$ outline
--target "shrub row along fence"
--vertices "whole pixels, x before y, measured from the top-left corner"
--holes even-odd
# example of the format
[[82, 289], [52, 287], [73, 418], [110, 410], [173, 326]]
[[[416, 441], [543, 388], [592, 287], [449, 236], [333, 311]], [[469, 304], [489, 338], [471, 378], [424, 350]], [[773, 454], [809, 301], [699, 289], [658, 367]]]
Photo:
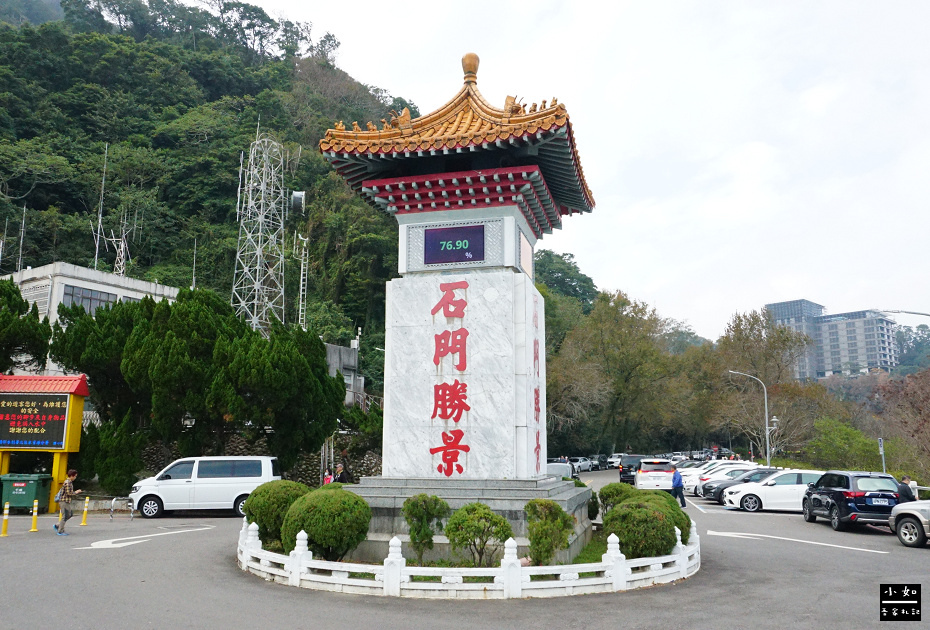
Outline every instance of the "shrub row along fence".
[[395, 536], [389, 543], [389, 554], [382, 565], [336, 562], [313, 559], [304, 530], [298, 533], [295, 549], [288, 555], [263, 550], [257, 524], [244, 520], [239, 537], [237, 555], [240, 568], [265, 579], [296, 587], [359, 594], [426, 598], [505, 599], [528, 597], [553, 597], [629, 590], [683, 579], [695, 574], [700, 569], [700, 544], [695, 524], [691, 523], [689, 544], [682, 544], [680, 529], [675, 528], [677, 542], [671, 554], [657, 557], [627, 559], [620, 551], [618, 537], [612, 533], [608, 538], [608, 548], [601, 562], [553, 566], [522, 566], [517, 554], [517, 545], [513, 538], [506, 540], [501, 566], [486, 568], [408, 567], [401, 553], [401, 540]]

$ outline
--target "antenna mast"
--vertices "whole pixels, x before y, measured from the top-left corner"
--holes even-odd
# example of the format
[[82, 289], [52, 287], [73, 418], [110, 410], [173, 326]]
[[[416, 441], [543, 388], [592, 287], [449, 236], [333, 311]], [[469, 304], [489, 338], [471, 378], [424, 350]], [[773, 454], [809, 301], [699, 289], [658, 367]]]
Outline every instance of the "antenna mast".
[[194, 246], [193, 259], [192, 279], [191, 290], [194, 290], [196, 287], [196, 267], [197, 245], [197, 240], [195, 236]]
[[299, 298], [298, 307], [298, 323], [302, 330], [307, 331], [306, 312], [307, 308], [308, 272], [309, 263], [308, 238], [304, 237], [299, 234], [295, 234], [296, 238], [300, 240], [300, 244], [301, 248], [299, 258], [301, 264], [300, 273]]
[[3, 235], [2, 241], [0, 241], [0, 266], [2, 266], [2, 259], [3, 251], [7, 237], [8, 216], [5, 221], [5, 225]]
[[18, 259], [16, 271], [19, 272], [22, 268], [22, 258], [24, 237], [25, 229], [26, 209], [26, 205], [24, 203], [20, 238]]
[[105, 151], [103, 172], [98, 213], [98, 222], [94, 233], [95, 247], [95, 255], [94, 268], [96, 271], [97, 267], [99, 254], [99, 246], [102, 235], [102, 222], [104, 198], [105, 181], [107, 169], [108, 151], [108, 142], [105, 146]]
[[238, 315], [244, 317], [253, 330], [259, 330], [267, 337], [272, 317], [284, 323], [284, 223], [286, 218], [287, 204], [283, 183], [285, 152], [283, 146], [268, 135], [257, 131], [256, 140], [251, 144], [247, 166], [239, 193], [238, 215], [240, 228], [231, 303]]

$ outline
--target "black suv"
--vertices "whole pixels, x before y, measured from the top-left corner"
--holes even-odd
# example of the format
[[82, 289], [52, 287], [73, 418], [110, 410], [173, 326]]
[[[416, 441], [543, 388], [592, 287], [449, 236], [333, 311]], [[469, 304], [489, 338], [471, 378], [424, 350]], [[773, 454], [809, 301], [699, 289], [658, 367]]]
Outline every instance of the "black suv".
[[588, 456], [591, 461], [592, 465], [592, 470], [598, 470], [607, 469], [607, 456], [603, 454], [597, 454], [593, 455]]
[[620, 481], [625, 483], [634, 484], [635, 480], [636, 472], [639, 468], [641, 461], [649, 456], [638, 454], [624, 454], [621, 459], [619, 470]]
[[832, 528], [837, 531], [841, 531], [850, 523], [872, 523], [887, 526], [892, 508], [900, 502], [897, 480], [891, 475], [883, 473], [858, 471], [842, 471], [832, 470], [823, 474], [817, 482], [809, 484], [801, 503], [805, 521], [815, 523], [817, 516], [829, 518]]

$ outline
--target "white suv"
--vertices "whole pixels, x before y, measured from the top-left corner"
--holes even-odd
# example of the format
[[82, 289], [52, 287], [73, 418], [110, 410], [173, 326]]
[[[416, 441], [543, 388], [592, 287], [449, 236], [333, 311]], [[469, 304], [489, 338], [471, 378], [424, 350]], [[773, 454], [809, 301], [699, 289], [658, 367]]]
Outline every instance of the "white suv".
[[638, 489], [652, 489], [671, 490], [674, 472], [674, 468], [670, 460], [666, 459], [642, 459], [634, 478], [634, 487]]
[[265, 482], [281, 479], [277, 458], [264, 456], [241, 457], [230, 456], [226, 457], [196, 457], [182, 459], [174, 462], [153, 477], [141, 480], [134, 485], [129, 496], [131, 509], [137, 509], [144, 518], [158, 518], [167, 510], [204, 509], [230, 509], [240, 516], [244, 515], [242, 505], [253, 490]]

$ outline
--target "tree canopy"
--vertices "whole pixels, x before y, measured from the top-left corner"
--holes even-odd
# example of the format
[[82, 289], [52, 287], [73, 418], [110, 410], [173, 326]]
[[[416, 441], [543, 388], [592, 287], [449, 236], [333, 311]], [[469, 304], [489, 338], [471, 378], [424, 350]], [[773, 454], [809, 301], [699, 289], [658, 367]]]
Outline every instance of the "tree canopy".
[[535, 253], [535, 265], [536, 281], [548, 287], [552, 292], [579, 300], [585, 314], [590, 313], [594, 306], [598, 293], [597, 289], [592, 279], [581, 272], [571, 253], [557, 254], [549, 250], [541, 249]]
[[[264, 436], [272, 452], [289, 468], [301, 452], [316, 451], [335, 429], [346, 392], [342, 378], [328, 376], [323, 343], [315, 334], [296, 328], [275, 327], [267, 339], [240, 320], [228, 303], [209, 290], [182, 290], [174, 304], [147, 298], [138, 303], [117, 303], [88, 316], [81, 306], [61, 307], [51, 347], [51, 356], [67, 369], [88, 374], [92, 401], [108, 432], [101, 439], [98, 467], [102, 482], [115, 491], [123, 488], [138, 462], [128, 461], [124, 466], [114, 465], [110, 475], [100, 461], [127, 457], [113, 449], [120, 448], [138, 452], [138, 443], [127, 446], [126, 439], [142, 436], [147, 443], [160, 443], [167, 446], [177, 442], [184, 455], [221, 453], [227, 437], [235, 433], [253, 441]], [[185, 426], [184, 418], [194, 418], [193, 426]]]

